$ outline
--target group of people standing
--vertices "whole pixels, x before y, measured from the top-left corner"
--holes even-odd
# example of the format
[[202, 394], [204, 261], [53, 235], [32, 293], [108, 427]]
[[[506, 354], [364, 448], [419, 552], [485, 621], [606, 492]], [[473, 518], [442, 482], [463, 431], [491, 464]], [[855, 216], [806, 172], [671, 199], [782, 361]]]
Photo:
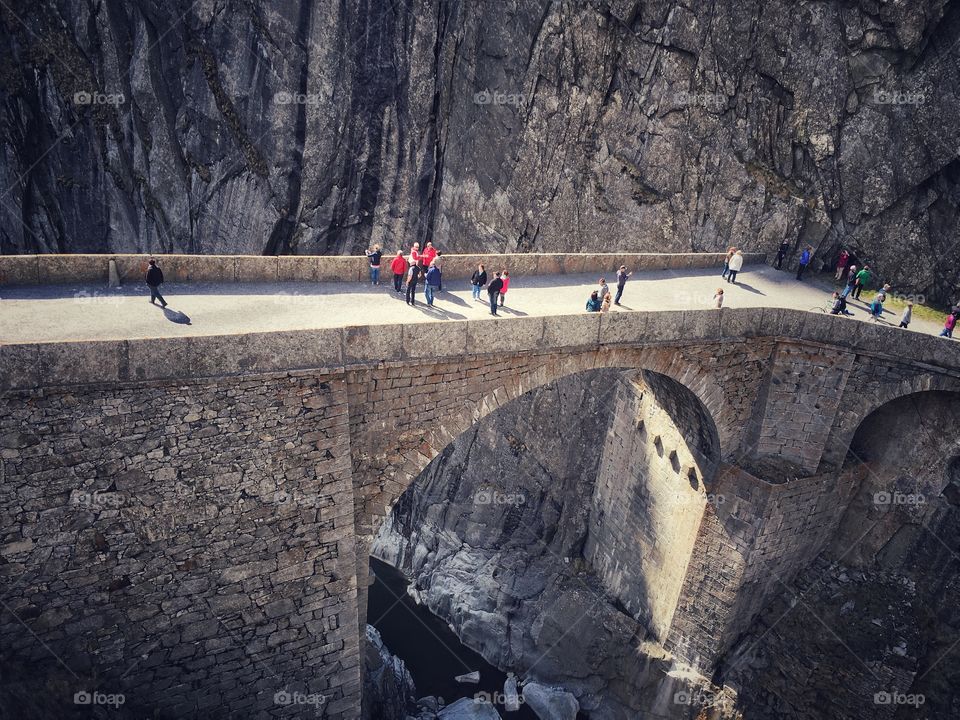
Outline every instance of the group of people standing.
[[472, 295], [473, 299], [479, 301], [484, 286], [487, 290], [491, 316], [498, 316], [497, 307], [504, 307], [505, 298], [510, 284], [509, 272], [505, 270], [495, 272], [493, 280], [488, 283], [488, 275], [484, 265], [480, 263], [471, 276]]
[[609, 311], [611, 304], [619, 306], [624, 290], [626, 282], [633, 273], [628, 271], [625, 265], [621, 265], [617, 272], [616, 278], [617, 290], [615, 297], [611, 294], [609, 286], [602, 276], [599, 281], [599, 289], [592, 292], [586, 304], [586, 310], [589, 312], [605, 312]]

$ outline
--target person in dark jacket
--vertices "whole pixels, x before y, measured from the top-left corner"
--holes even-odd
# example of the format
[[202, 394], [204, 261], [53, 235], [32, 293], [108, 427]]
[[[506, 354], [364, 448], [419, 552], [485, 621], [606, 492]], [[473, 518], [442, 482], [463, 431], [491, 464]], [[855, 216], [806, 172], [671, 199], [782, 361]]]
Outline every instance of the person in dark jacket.
[[797, 280], [801, 280], [804, 273], [812, 259], [812, 246], [807, 246], [802, 253], [799, 262], [796, 277]]
[[487, 284], [487, 274], [483, 264], [479, 264], [477, 269], [473, 274], [471, 278], [472, 288], [472, 295], [474, 300], [480, 300], [480, 296], [481, 288]]
[[164, 281], [162, 270], [158, 266], [155, 259], [151, 258], [148, 262], [148, 268], [146, 274], [146, 283], [150, 289], [151, 293], [150, 303], [154, 305], [156, 300], [159, 300], [162, 308], [166, 308], [167, 304], [160, 292], [159, 287]]
[[785, 240], [780, 244], [777, 254], [776, 259], [776, 268], [781, 271], [783, 261], [790, 250], [790, 245], [789, 241]]
[[833, 304], [830, 313], [833, 315], [848, 314], [847, 309], [846, 295], [842, 295], [838, 292], [833, 292]]
[[434, 263], [425, 272], [425, 295], [428, 306], [433, 306], [435, 295], [440, 285], [441, 273]]
[[492, 315], [497, 316], [497, 308], [499, 295], [503, 287], [503, 282], [501, 278], [501, 273], [497, 272], [495, 275], [495, 279], [491, 282], [488, 288], [489, 302]]
[[411, 305], [415, 305], [415, 297], [418, 283], [423, 274], [423, 268], [418, 261], [411, 264], [407, 277], [406, 298], [406, 302]]

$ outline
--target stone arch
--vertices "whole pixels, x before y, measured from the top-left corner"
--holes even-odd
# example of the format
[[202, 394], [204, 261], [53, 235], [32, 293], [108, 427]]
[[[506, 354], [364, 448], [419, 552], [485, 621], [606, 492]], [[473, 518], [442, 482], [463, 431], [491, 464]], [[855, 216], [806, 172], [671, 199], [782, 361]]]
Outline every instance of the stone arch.
[[[960, 378], [935, 372], [918, 372], [914, 375], [892, 382], [875, 382], [847, 385], [845, 397], [826, 444], [818, 472], [823, 472], [842, 467], [851, 443], [858, 429], [873, 413], [885, 405], [900, 398], [915, 394], [927, 392], [960, 392]], [[857, 395], [863, 398], [863, 403], [859, 404], [850, 400]]]
[[380, 498], [378, 506], [383, 514], [371, 520], [371, 529], [374, 534], [380, 523], [392, 510], [395, 503], [432, 460], [461, 435], [489, 414], [535, 389], [581, 372], [604, 369], [641, 370], [665, 376], [688, 391], [696, 398], [713, 427], [717, 442], [719, 455], [723, 457], [736, 431], [733, 423], [717, 423], [717, 417], [723, 417], [726, 402], [718, 379], [698, 364], [686, 358], [676, 348], [651, 348], [647, 349], [620, 349], [612, 351], [589, 351], [555, 358], [521, 374], [508, 376], [490, 390], [471, 408], [438, 417], [434, 427], [425, 432], [418, 446], [403, 453], [404, 460], [385, 489], [389, 496]]

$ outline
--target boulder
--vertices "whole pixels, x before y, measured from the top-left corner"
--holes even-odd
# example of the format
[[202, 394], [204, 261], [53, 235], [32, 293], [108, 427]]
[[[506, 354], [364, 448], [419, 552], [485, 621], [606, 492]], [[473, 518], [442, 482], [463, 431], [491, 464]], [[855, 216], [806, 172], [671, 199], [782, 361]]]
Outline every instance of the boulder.
[[579, 703], [573, 694], [561, 689], [549, 687], [535, 682], [530, 682], [523, 686], [523, 701], [541, 720], [575, 720], [579, 709]]
[[463, 698], [444, 708], [439, 714], [440, 720], [500, 720], [500, 716], [496, 709], [491, 704], [484, 701], [468, 698]]

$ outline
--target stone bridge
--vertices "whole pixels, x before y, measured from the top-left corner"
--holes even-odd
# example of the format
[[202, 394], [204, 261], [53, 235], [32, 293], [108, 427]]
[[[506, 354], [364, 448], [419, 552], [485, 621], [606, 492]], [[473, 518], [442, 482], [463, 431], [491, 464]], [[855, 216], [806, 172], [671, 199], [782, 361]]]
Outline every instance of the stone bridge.
[[[373, 535], [398, 498], [433, 458], [480, 419], [536, 387], [600, 367], [636, 371], [652, 395], [621, 398], [609, 436], [611, 471], [601, 469], [597, 501], [611, 519], [590, 548], [597, 572], [613, 593], [630, 597], [630, 577], [640, 572], [657, 593], [645, 618], [651, 639], [708, 673], [773, 593], [818, 553], [838, 522], [861, 468], [845, 461], [852, 434], [871, 411], [896, 398], [924, 391], [960, 392], [960, 345], [940, 339], [818, 314], [763, 308], [577, 315], [343, 328], [241, 335], [0, 346], [2, 486], [0, 541], [3, 611], [0, 627], [4, 659], [25, 663], [58, 661], [79, 678], [97, 677], [102, 692], [125, 692], [128, 705], [154, 706], [173, 716], [313, 715], [314, 707], [277, 704], [276, 692], [322, 698], [326, 718], [357, 718], [361, 699], [360, 632], [366, 616], [367, 556]], [[666, 410], [675, 432], [651, 419], [650, 402]]]

